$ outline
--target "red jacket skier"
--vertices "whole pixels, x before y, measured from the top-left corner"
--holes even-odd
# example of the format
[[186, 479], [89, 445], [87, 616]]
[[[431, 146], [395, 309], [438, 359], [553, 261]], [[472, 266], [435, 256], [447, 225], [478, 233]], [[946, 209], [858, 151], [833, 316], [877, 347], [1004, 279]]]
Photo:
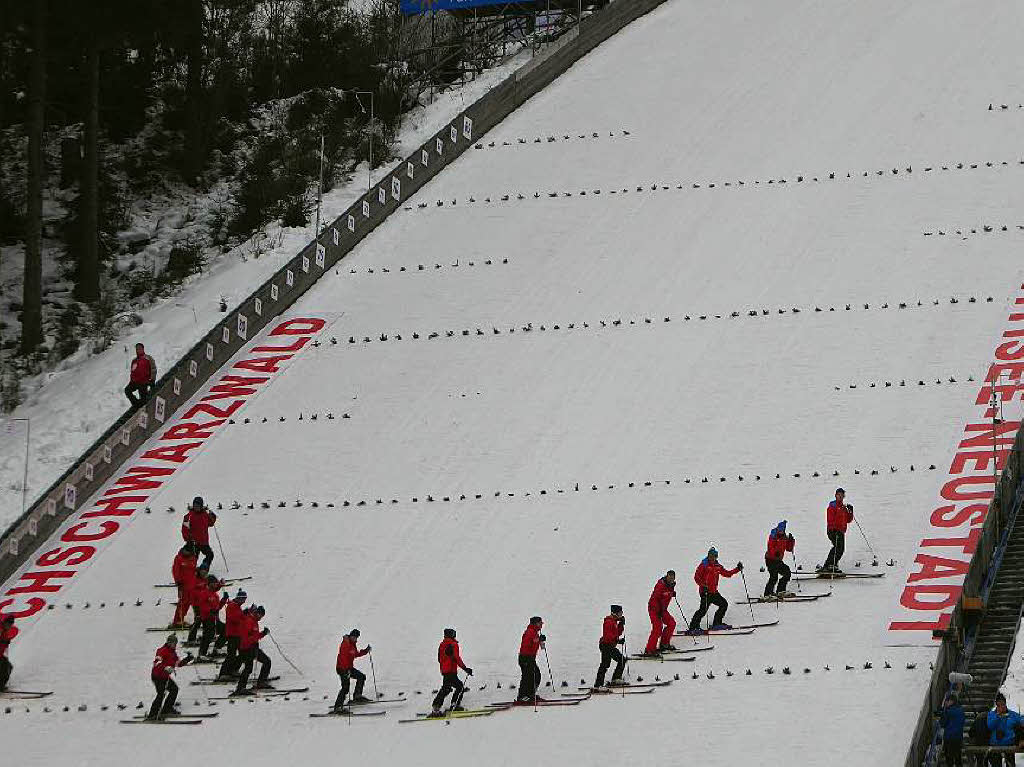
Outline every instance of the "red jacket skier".
[[10, 644], [18, 634], [19, 630], [14, 625], [15, 619], [13, 615], [3, 615], [0, 619], [0, 692], [6, 689], [13, 667], [6, 655]]
[[259, 647], [259, 640], [270, 633], [268, 628], [260, 629], [259, 622], [265, 615], [265, 610], [260, 606], [254, 606], [245, 612], [240, 629], [239, 652], [243, 667], [239, 676], [238, 682], [234, 695], [252, 694], [254, 692], [246, 689], [246, 685], [251, 674], [256, 661], [260, 662], [260, 671], [255, 685], [256, 689], [269, 687], [268, 677], [270, 673], [271, 663], [270, 659]]
[[730, 570], [723, 567], [718, 561], [718, 551], [713, 547], [709, 549], [708, 555], [697, 567], [694, 574], [694, 580], [698, 587], [700, 598], [700, 606], [691, 619], [687, 634], [694, 635], [702, 633], [700, 623], [712, 603], [718, 606], [711, 627], [714, 630], [727, 630], [733, 628], [724, 622], [724, 618], [728, 604], [718, 591], [718, 584], [720, 576], [731, 577], [743, 569], [742, 563], [738, 562], [736, 567]]
[[612, 685], [622, 684], [622, 676], [626, 662], [617, 646], [624, 643], [622, 637], [625, 621], [621, 605], [612, 604], [610, 614], [604, 618], [599, 646], [601, 657], [594, 688], [599, 689], [605, 686], [605, 675], [612, 661], [616, 661], [616, 666], [611, 681]]
[[827, 536], [832, 544], [831, 549], [822, 568], [822, 573], [840, 573], [839, 562], [845, 550], [845, 535], [848, 525], [854, 518], [852, 504], [845, 504], [845, 491], [841, 488], [837, 488], [834, 501], [829, 502], [826, 513], [826, 520]]
[[224, 638], [227, 645], [227, 653], [218, 675], [220, 679], [229, 679], [236, 675], [241, 662], [239, 654], [240, 639], [243, 628], [243, 621], [246, 617], [242, 607], [247, 598], [247, 593], [240, 588], [235, 596], [226, 604], [225, 613]]
[[537, 653], [544, 645], [546, 638], [541, 631], [544, 622], [540, 616], [533, 616], [522, 635], [518, 659], [521, 672], [521, 678], [517, 698], [520, 703], [532, 703], [536, 700], [537, 689], [541, 680], [541, 674], [536, 659]]
[[172, 566], [172, 579], [177, 587], [178, 601], [170, 628], [180, 628], [184, 627], [185, 618], [191, 605], [190, 595], [195, 583], [197, 562], [197, 551], [193, 544], [187, 542], [175, 556]]
[[452, 710], [456, 711], [461, 710], [461, 700], [465, 686], [458, 676], [458, 668], [464, 670], [469, 676], [473, 676], [473, 669], [465, 665], [461, 657], [455, 629], [447, 627], [444, 631], [444, 637], [438, 648], [437, 656], [443, 683], [432, 703], [431, 717], [444, 716], [441, 707], [447, 695], [454, 691], [452, 702]]
[[668, 609], [671, 602], [676, 596], [675, 586], [676, 580], [675, 570], [669, 570], [664, 577], [660, 578], [656, 583], [649, 599], [648, 607], [652, 628], [644, 653], [651, 656], [662, 650], [668, 650], [675, 649], [671, 642], [676, 626], [676, 621]]
[[209, 528], [216, 524], [217, 516], [206, 507], [202, 497], [196, 496], [185, 514], [181, 529], [182, 538], [187, 542], [192, 542], [204, 556], [203, 563], [208, 569], [214, 558], [213, 551], [209, 544]]
[[191, 663], [192, 655], [188, 653], [183, 659], [179, 659], [176, 650], [178, 640], [176, 635], [171, 634], [167, 639], [164, 645], [157, 649], [151, 669], [151, 679], [156, 689], [157, 694], [149, 710], [148, 719], [162, 719], [172, 713], [178, 692], [178, 687], [172, 678], [175, 668]]
[[786, 532], [787, 521], [783, 519], [770, 533], [767, 540], [765, 559], [766, 568], [770, 576], [764, 591], [764, 599], [784, 598], [789, 595], [787, 588], [791, 575], [791, 571], [784, 561], [785, 553], [794, 551], [795, 543], [794, 537]]
[[365, 674], [354, 668], [355, 659], [366, 655], [372, 651], [369, 645], [361, 651], [357, 647], [357, 643], [360, 633], [359, 629], [354, 629], [344, 636], [339, 646], [336, 664], [336, 670], [341, 681], [341, 687], [333, 708], [335, 712], [341, 713], [345, 711], [344, 706], [349, 690], [350, 680], [355, 678], [356, 682], [352, 703], [357, 704], [371, 703], [371, 700], [363, 695], [363, 689], [366, 678]]

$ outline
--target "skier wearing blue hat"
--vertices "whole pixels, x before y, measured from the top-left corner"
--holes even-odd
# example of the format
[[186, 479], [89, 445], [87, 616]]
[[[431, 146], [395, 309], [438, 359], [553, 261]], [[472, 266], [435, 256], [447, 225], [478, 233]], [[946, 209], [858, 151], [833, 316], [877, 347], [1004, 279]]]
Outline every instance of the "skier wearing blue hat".
[[765, 558], [766, 568], [770, 576], [764, 591], [764, 599], [783, 598], [793, 595], [786, 590], [792, 573], [790, 568], [785, 564], [784, 559], [785, 553], [794, 551], [795, 541], [794, 537], [786, 532], [787, 521], [783, 520], [776, 527], [772, 529], [768, 537]]

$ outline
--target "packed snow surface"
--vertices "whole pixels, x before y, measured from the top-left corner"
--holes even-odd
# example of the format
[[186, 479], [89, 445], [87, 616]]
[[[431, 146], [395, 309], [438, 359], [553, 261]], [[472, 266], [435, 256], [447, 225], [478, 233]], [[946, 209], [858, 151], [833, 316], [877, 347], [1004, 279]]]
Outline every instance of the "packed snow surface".
[[[12, 650], [17, 687], [57, 690], [48, 714], [39, 703], [17, 704], [0, 721], [0, 734], [22, 763], [162, 764], [180, 748], [217, 761], [320, 763], [337, 755], [367, 764], [735, 764], [874, 765], [901, 763], [919, 710], [934, 649], [886, 647], [885, 627], [941, 483], [1021, 278], [1019, 214], [1024, 197], [1020, 113], [998, 106], [1019, 101], [1021, 5], [1012, 2], [706, 3], [672, 0], [608, 41], [488, 135], [378, 230], [292, 310], [333, 319], [331, 326], [204, 448], [60, 597], [62, 606], [26, 623]], [[719, 638], [692, 663], [632, 663], [631, 674], [681, 680], [652, 694], [440, 724], [398, 725], [394, 720], [425, 710], [438, 678], [435, 654], [443, 627], [455, 626], [473, 676], [469, 706], [505, 699], [516, 680], [519, 636], [531, 614], [543, 615], [555, 684], [593, 679], [601, 620], [612, 601], [626, 606], [628, 647], [639, 650], [649, 630], [645, 604], [656, 578], [675, 567], [684, 611], [694, 608], [693, 570], [713, 543], [727, 565], [743, 559], [750, 592], [761, 591], [764, 538], [785, 518], [805, 572], [825, 557], [824, 508], [840, 484], [881, 561], [877, 569], [856, 527], [848, 533], [845, 568], [886, 572], [880, 580], [835, 583], [832, 595], [813, 603], [755, 607], [758, 618], [782, 621], [748, 636]], [[312, 688], [287, 700], [218, 705], [219, 718], [194, 728], [127, 728], [101, 706], [151, 699], [148, 667], [162, 635], [141, 630], [169, 621], [168, 593], [150, 587], [168, 580], [183, 506], [196, 493], [224, 506], [218, 526], [232, 574], [252, 574], [247, 590], [298, 673], [264, 640], [282, 684]], [[334, 659], [340, 635], [355, 626], [372, 647], [379, 690], [412, 699], [380, 719], [310, 720], [336, 694]], [[184, 709], [204, 698], [182, 669]], [[721, 583], [730, 602], [744, 598], [739, 576]], [[746, 606], [733, 604], [727, 619], [748, 622]]]

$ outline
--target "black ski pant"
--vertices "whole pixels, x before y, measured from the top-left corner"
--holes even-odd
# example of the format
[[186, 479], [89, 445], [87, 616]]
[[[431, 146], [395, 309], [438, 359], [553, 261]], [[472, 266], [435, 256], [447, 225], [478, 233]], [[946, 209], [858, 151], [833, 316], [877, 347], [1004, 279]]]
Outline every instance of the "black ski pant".
[[192, 608], [192, 620], [187, 637], [187, 642], [194, 643], [198, 641], [199, 636], [199, 632], [202, 627], [203, 623], [199, 615], [198, 608], [194, 606]]
[[148, 717], [152, 719], [164, 717], [171, 712], [178, 695], [178, 687], [173, 679], [161, 679], [150, 677], [156, 689], [157, 694], [150, 708]]
[[442, 675], [443, 683], [437, 694], [433, 700], [433, 708], [439, 708], [442, 706], [446, 697], [450, 692], [454, 691], [452, 702], [452, 709], [457, 708], [461, 703], [465, 687], [463, 683], [459, 678], [457, 672], [447, 673]]
[[828, 555], [824, 564], [823, 569], [827, 569], [833, 567], [838, 568], [839, 562], [845, 551], [845, 532], [836, 530], [829, 530], [827, 533], [829, 539], [832, 543], [832, 547]]
[[124, 389], [124, 393], [134, 408], [140, 407], [147, 402], [153, 387], [152, 383], [139, 383], [129, 382]]
[[614, 644], [609, 644], [599, 643], [599, 647], [601, 655], [601, 661], [598, 669], [595, 683], [595, 687], [602, 687], [605, 682], [605, 675], [613, 659], [616, 663], [616, 667], [612, 675], [612, 681], [621, 680], [625, 665], [625, 660], [622, 654]]
[[202, 633], [199, 645], [199, 656], [206, 656], [212, 642], [215, 650], [223, 646], [225, 642], [224, 631], [224, 624], [215, 617], [213, 617], [202, 623]]
[[0, 656], [0, 691], [6, 690], [13, 668], [12, 664], [6, 656]]
[[228, 677], [237, 674], [241, 661], [238, 653], [239, 639], [236, 635], [235, 637], [226, 637], [227, 651], [226, 657], [219, 671], [219, 676], [224, 677]]
[[541, 679], [541, 673], [537, 664], [535, 656], [519, 654], [518, 660], [521, 671], [521, 679], [518, 690], [518, 700], [531, 700], [535, 698]]
[[946, 739], [943, 743], [943, 758], [945, 767], [963, 767], [962, 754], [962, 740], [952, 740]]
[[366, 678], [365, 674], [354, 668], [349, 670], [338, 670], [337, 672], [341, 681], [341, 688], [335, 702], [334, 707], [337, 708], [343, 705], [348, 695], [350, 684], [350, 679], [354, 679], [356, 683], [354, 693], [354, 697], [358, 698], [363, 695], [363, 690]]
[[201, 544], [196, 543], [195, 545], [199, 553], [203, 554], [203, 558], [198, 567], [205, 566], [208, 571], [214, 559], [214, 553], [209, 543]]
[[260, 664], [260, 671], [256, 682], [257, 686], [266, 682], [270, 674], [271, 665], [271, 661], [267, 655], [257, 646], [248, 649], [240, 653], [240, 660], [243, 665], [236, 689], [236, 693], [244, 690], [252, 673], [254, 664], [257, 660]]
[[769, 579], [764, 591], [764, 596], [769, 597], [778, 592], [786, 591], [791, 575], [791, 569], [787, 566], [783, 560], [768, 559], [766, 556], [765, 561], [767, 570], [769, 574]]
[[717, 605], [717, 609], [711, 625], [714, 625], [723, 623], [728, 604], [724, 598], [717, 592], [712, 594], [706, 588], [701, 588], [700, 593], [701, 600], [699, 609], [694, 614], [689, 625], [689, 630], [698, 630], [700, 627], [700, 623], [706, 614], [711, 604]]

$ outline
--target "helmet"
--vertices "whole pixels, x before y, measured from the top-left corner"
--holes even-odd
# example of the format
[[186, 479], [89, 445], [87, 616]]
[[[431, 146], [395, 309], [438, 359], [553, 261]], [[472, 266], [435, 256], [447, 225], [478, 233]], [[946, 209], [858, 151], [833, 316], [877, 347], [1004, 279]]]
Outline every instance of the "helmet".
[[444, 628], [444, 637], [447, 638], [452, 639], [456, 638], [456, 630], [452, 628]]

